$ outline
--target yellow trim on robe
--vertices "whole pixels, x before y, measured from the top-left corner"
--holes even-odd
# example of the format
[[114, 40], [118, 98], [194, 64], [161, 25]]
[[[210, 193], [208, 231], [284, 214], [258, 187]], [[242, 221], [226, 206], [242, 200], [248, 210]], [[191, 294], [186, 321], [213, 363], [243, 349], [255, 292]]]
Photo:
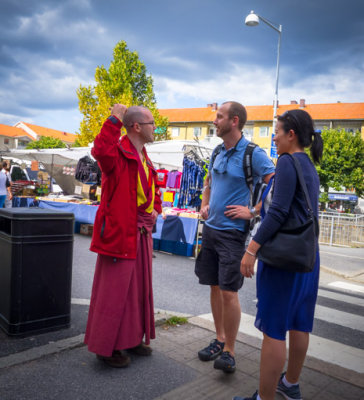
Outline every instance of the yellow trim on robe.
[[[137, 205], [138, 207], [143, 204], [147, 201], [141, 182], [139, 172], [138, 174], [137, 195]], [[151, 203], [147, 209], [145, 211], [148, 213], [152, 213], [152, 212], [154, 208], [155, 188], [154, 179], [152, 179], [152, 199]], [[143, 165], [147, 177], [147, 181], [149, 178], [149, 169], [147, 165], [146, 160], [144, 160]]]

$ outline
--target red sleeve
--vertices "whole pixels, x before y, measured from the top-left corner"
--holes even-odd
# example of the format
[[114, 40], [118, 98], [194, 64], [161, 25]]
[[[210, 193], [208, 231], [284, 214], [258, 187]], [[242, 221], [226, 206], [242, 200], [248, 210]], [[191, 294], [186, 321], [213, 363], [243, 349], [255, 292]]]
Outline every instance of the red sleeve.
[[121, 121], [114, 116], [110, 116], [104, 123], [100, 132], [96, 137], [94, 142], [94, 146], [91, 152], [92, 156], [99, 162], [101, 170], [106, 174], [110, 173], [113, 169], [117, 161], [118, 157], [118, 152], [117, 145], [120, 138], [120, 130], [123, 125]]
[[161, 194], [160, 189], [155, 176], [154, 183], [155, 181], [155, 193], [154, 204], [154, 208], [160, 215], [162, 212], [162, 205]]

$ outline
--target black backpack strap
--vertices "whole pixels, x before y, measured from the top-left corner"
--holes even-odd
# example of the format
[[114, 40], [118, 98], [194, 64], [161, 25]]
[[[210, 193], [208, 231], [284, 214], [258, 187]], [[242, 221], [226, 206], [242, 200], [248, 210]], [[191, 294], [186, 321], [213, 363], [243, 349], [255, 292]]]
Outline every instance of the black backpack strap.
[[251, 142], [249, 142], [244, 153], [243, 162], [243, 169], [247, 186], [248, 186], [250, 193], [250, 204], [252, 207], [253, 189], [253, 171], [252, 158], [253, 152], [256, 147], [258, 147], [258, 145]]
[[222, 144], [220, 144], [213, 150], [210, 162], [209, 173], [208, 172], [209, 178], [209, 188], [211, 188], [211, 180], [212, 176], [211, 172], [210, 172], [213, 167], [213, 165], [218, 154], [221, 152], [222, 148]]
[[212, 169], [214, 162], [218, 154], [221, 152], [222, 148], [222, 144], [219, 144], [213, 151], [211, 158], [210, 165], [211, 165], [210, 169]]

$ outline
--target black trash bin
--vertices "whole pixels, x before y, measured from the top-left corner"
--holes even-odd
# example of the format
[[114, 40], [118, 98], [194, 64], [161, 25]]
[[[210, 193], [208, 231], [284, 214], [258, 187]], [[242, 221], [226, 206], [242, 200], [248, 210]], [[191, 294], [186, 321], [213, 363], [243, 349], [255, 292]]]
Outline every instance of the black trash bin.
[[73, 242], [74, 214], [39, 208], [13, 208], [11, 209], [0, 209], [0, 327], [9, 335], [22, 336], [70, 326], [71, 289]]

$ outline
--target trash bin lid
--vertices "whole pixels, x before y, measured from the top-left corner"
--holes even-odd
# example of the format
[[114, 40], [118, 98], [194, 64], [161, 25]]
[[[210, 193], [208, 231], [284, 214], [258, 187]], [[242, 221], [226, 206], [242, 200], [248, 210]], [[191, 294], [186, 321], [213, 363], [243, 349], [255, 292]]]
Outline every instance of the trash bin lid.
[[10, 208], [0, 209], [0, 217], [4, 217], [10, 219], [22, 220], [27, 219], [74, 219], [74, 214], [69, 212], [60, 211], [51, 209], [46, 209], [35, 207], [28, 208], [22, 207], [17, 208]]

